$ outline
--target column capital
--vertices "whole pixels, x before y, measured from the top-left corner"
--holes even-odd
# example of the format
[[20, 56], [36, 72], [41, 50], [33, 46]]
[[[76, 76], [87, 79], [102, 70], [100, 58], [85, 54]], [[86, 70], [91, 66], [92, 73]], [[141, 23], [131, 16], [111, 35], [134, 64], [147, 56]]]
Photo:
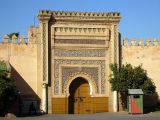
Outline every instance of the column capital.
[[45, 88], [47, 87], [47, 84], [46, 83], [42, 83], [42, 87]]
[[39, 21], [42, 22], [48, 22], [50, 20], [51, 16], [51, 14], [39, 14], [38, 17]]

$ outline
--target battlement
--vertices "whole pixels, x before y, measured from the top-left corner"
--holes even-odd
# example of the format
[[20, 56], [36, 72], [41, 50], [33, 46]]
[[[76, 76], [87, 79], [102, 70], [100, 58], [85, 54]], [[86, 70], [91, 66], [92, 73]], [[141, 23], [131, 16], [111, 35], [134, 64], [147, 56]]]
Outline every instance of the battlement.
[[1, 50], [8, 51], [6, 50], [11, 49], [15, 51], [16, 51], [20, 50], [18, 51], [31, 51], [37, 48], [37, 44], [35, 43], [30, 42], [26, 42], [24, 36], [20, 36], [20, 38], [19, 38], [15, 35], [11, 36], [13, 37], [11, 38], [10, 39], [8, 35], [4, 35], [4, 37], [3, 42], [0, 42], [0, 52]]
[[25, 39], [24, 36], [20, 36], [20, 38], [19, 38], [14, 34], [11, 39], [7, 34], [5, 36], [4, 34], [3, 42], [1, 44], [5, 43], [3, 44], [10, 44], [8, 43], [15, 44], [27, 44], [25, 41], [26, 37]]
[[72, 12], [66, 11], [68, 12], [64, 11], [56, 11], [44, 10], [40, 10], [38, 16], [39, 20], [47, 20], [45, 19], [49, 20], [52, 16], [54, 19], [55, 20], [73, 20], [73, 19], [77, 21], [86, 21], [91, 20], [91, 21], [95, 20], [93, 21], [98, 20], [99, 22], [102, 21], [115, 22], [119, 22], [121, 18], [121, 16], [119, 12]]
[[[0, 43], [0, 60], [10, 61], [12, 58], [16, 57], [17, 61], [19, 61], [19, 59], [25, 57], [25, 58], [29, 57], [27, 58], [32, 57], [36, 57], [37, 49], [37, 44], [31, 44], [27, 43], [24, 41], [24, 37], [20, 37], [20, 39], [19, 39], [16, 37], [15, 36], [10, 40], [6, 34], [5, 37], [3, 38], [5, 38], [3, 42]], [[15, 39], [13, 39], [13, 38], [17, 38]], [[20, 40], [20, 42], [17, 41]]]
[[39, 13], [39, 15], [46, 15], [61, 16], [77, 16], [92, 17], [121, 17], [119, 12], [72, 12], [60, 11], [56, 11], [44, 10], [40, 10]]
[[156, 38], [152, 40], [148, 38], [148, 39], [145, 40], [141, 38], [142, 39], [137, 40], [134, 38], [131, 40], [130, 40], [127, 38], [126, 37], [123, 41], [123, 46], [126, 47], [135, 46], [139, 46], [143, 47], [144, 45], [144, 47], [155, 46], [160, 46], [158, 39]]

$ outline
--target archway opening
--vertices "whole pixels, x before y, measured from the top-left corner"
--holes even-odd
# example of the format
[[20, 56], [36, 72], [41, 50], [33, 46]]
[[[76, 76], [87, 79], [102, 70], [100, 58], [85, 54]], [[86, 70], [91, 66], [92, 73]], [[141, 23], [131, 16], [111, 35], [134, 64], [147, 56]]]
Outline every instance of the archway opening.
[[70, 92], [69, 101], [69, 114], [85, 114], [90, 113], [92, 112], [91, 107], [91, 102], [90, 91], [90, 87], [88, 81], [81, 77], [78, 77], [72, 81], [69, 87], [69, 94]]

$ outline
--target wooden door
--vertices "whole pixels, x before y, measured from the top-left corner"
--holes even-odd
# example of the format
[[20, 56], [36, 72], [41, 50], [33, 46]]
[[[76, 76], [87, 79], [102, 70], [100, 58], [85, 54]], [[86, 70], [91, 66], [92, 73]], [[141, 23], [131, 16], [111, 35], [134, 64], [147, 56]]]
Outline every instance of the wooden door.
[[70, 110], [68, 110], [75, 114], [87, 114], [92, 112], [91, 108], [91, 104], [90, 89], [88, 82], [82, 78], [79, 78], [75, 79], [75, 80], [70, 87], [73, 87], [71, 88], [70, 89], [70, 99], [69, 101], [71, 102], [69, 104]]

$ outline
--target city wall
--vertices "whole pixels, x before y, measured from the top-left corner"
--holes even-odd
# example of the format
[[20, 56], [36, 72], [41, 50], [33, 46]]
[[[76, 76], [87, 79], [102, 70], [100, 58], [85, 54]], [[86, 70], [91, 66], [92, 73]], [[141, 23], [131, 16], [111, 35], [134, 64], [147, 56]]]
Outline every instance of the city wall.
[[[31, 99], [31, 96], [36, 96], [41, 99], [41, 95], [37, 96], [39, 93], [40, 84], [37, 83], [41, 82], [37, 80], [38, 69], [37, 68], [38, 64], [37, 60], [38, 56], [37, 49], [37, 44], [31, 43], [26, 44], [24, 38], [25, 37], [20, 37], [19, 42], [17, 42], [18, 40], [15, 36], [11, 39], [13, 40], [9, 42], [9, 40], [8, 36], [4, 36], [4, 39], [2, 43], [0, 43], [0, 60], [4, 60], [9, 62], [11, 66], [11, 74], [13, 78], [15, 78], [18, 89], [21, 91], [21, 95], [29, 95]], [[121, 58], [122, 64], [130, 63], [134, 66], [137, 66], [141, 64], [144, 69], [147, 70], [148, 75], [153, 81], [156, 86], [156, 91], [159, 97], [160, 95], [160, 76], [159, 78], [160, 70], [160, 47], [159, 43], [157, 39], [155, 39], [152, 41], [148, 38], [145, 43], [143, 39], [138, 40], [134, 39], [131, 40], [125, 39], [122, 46], [121, 47], [121, 54], [122, 52]]]
[[11, 67], [11, 77], [13, 77], [16, 81], [17, 88], [18, 88], [21, 93], [20, 94], [25, 97], [29, 97], [34, 96], [32, 97], [33, 99], [35, 95], [36, 97], [37, 95], [37, 59], [37, 45], [35, 44], [26, 44], [23, 36], [22, 35], [18, 41], [18, 39], [15, 35], [14, 37], [13, 35], [12, 40], [9, 40], [9, 36], [5, 35], [2, 43], [0, 43], [0, 60], [8, 61], [10, 63]]
[[133, 65], [133, 66], [137, 66], [141, 64], [144, 69], [147, 70], [148, 75], [152, 80], [156, 86], [156, 91], [159, 96], [160, 96], [160, 63], [160, 47], [159, 43], [157, 39], [155, 39], [151, 41], [150, 39], [144, 40], [143, 39], [137, 40], [136, 39], [128, 40], [127, 38], [123, 41], [122, 50], [122, 63], [124, 64], [129, 63]]

